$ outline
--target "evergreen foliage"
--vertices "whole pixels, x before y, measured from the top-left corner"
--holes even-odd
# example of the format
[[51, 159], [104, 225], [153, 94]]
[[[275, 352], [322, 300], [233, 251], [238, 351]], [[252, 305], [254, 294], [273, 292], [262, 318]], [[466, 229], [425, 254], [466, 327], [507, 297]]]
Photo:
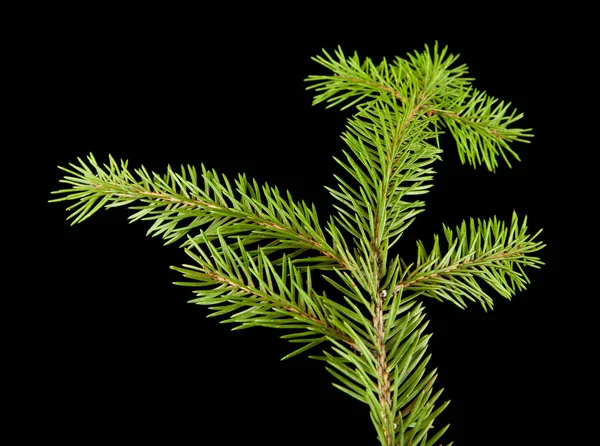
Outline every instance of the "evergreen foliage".
[[169, 168], [161, 175], [110, 157], [106, 164], [99, 163], [92, 154], [63, 169], [66, 188], [52, 192], [58, 195], [52, 202], [72, 202], [68, 208], [71, 224], [83, 222], [100, 209], [125, 206], [133, 211], [130, 220], [151, 222], [148, 235], [163, 238], [166, 244], [178, 242], [188, 255], [190, 263], [173, 267], [184, 279], [176, 284], [191, 287], [196, 297], [189, 302], [208, 306], [212, 315], [235, 325], [235, 329], [259, 326], [286, 329], [283, 337], [295, 345], [285, 359], [310, 350], [333, 376], [335, 387], [368, 406], [375, 433], [381, 445], [436, 445], [448, 427], [434, 428], [434, 421], [449, 403], [439, 401], [443, 389], [435, 389], [436, 369], [429, 369], [427, 322], [423, 302], [429, 297], [465, 308], [471, 303], [493, 309], [492, 291], [508, 300], [529, 283], [524, 269], [543, 265], [536, 253], [545, 245], [527, 230], [527, 220], [514, 214], [510, 222], [471, 219], [454, 228], [443, 226], [431, 245], [418, 240], [415, 252], [398, 254], [391, 249], [424, 209], [423, 197], [433, 183], [433, 164], [442, 158], [438, 135], [447, 130], [454, 138], [461, 161], [474, 167], [483, 166], [492, 171], [518, 157], [509, 144], [530, 141], [530, 130], [512, 127], [522, 117], [511, 106], [474, 88], [465, 65], [456, 65], [458, 57], [437, 46], [376, 64], [368, 58], [361, 60], [356, 53], [348, 58], [341, 49], [312, 58], [329, 73], [307, 77], [308, 89], [315, 91], [314, 103], [356, 110], [342, 136], [347, 148], [336, 160], [342, 170], [335, 188], [327, 188], [335, 202], [335, 213], [322, 223], [316, 208], [268, 185], [261, 185], [241, 174], [232, 180], [201, 164], [199, 172], [193, 167]]

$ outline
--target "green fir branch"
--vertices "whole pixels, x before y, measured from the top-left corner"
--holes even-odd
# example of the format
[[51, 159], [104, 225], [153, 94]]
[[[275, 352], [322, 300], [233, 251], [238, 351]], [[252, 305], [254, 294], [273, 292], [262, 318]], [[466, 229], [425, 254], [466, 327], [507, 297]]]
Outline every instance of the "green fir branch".
[[510, 168], [511, 166], [507, 153], [520, 162], [518, 154], [510, 147], [510, 143], [517, 142], [528, 143], [531, 136], [530, 129], [511, 128], [510, 126], [522, 118], [523, 114], [510, 108], [511, 103], [506, 103], [490, 96], [486, 93], [472, 88], [464, 90], [446, 109], [430, 108], [429, 112], [440, 116], [445, 127], [449, 129], [456, 142], [460, 159], [463, 164], [467, 163], [475, 167], [484, 164], [490, 171], [494, 171], [498, 166], [497, 158], [501, 157]]
[[248, 181], [241, 173], [235, 181], [235, 189], [224, 175], [220, 176], [213, 170], [208, 170], [203, 164], [200, 177], [193, 166], [181, 167], [179, 174], [169, 167], [166, 174], [149, 173], [143, 166], [130, 172], [127, 161], [118, 162], [109, 155], [109, 164], [100, 165], [91, 153], [85, 162], [79, 158], [79, 164], [70, 164], [69, 168], [59, 167], [68, 174], [59, 181], [71, 187], [51, 192], [60, 196], [50, 202], [75, 201], [66, 209], [71, 212], [68, 217], [72, 224], [81, 223], [102, 208], [125, 206], [135, 211], [129, 218], [131, 222], [141, 220], [154, 222], [146, 233], [150, 236], [160, 236], [169, 244], [184, 239], [182, 247], [216, 238], [218, 233], [232, 237], [243, 235], [242, 242], [246, 244], [271, 241], [264, 249], [270, 252], [285, 250], [296, 250], [295, 256], [309, 252], [316, 254], [302, 257], [302, 261], [316, 264], [323, 268], [344, 267], [344, 261], [338, 251], [328, 242], [319, 222], [316, 209], [303, 202], [295, 203], [290, 194], [283, 198], [277, 188]]
[[493, 308], [493, 299], [482, 287], [479, 282], [483, 282], [501, 296], [510, 299], [519, 291], [525, 290], [529, 282], [523, 267], [539, 268], [544, 263], [534, 254], [545, 246], [542, 242], [536, 240], [539, 232], [532, 236], [527, 233], [526, 218], [520, 224], [516, 213], [513, 213], [511, 224], [507, 226], [496, 218], [487, 221], [471, 219], [468, 227], [465, 221], [455, 231], [444, 225], [444, 232], [448, 249], [442, 253], [439, 236], [434, 236], [434, 245], [431, 251], [427, 251], [421, 241], [417, 242], [417, 262], [407, 269], [408, 273], [406, 278], [395, 286], [394, 293], [404, 289], [418, 290], [422, 294], [442, 301], [447, 300], [464, 309], [467, 301], [479, 302], [485, 310]]
[[529, 141], [530, 132], [513, 126], [522, 117], [507, 104], [473, 88], [466, 65], [455, 65], [458, 57], [436, 46], [376, 64], [368, 58], [346, 57], [341, 48], [312, 59], [329, 73], [307, 77], [308, 89], [316, 91], [313, 103], [356, 109], [341, 137], [348, 148], [334, 158], [344, 173], [336, 176], [337, 187], [326, 187], [335, 202], [336, 213], [321, 224], [315, 206], [293, 200], [290, 193], [251, 181], [241, 174], [233, 181], [202, 165], [199, 173], [191, 165], [159, 175], [142, 167], [130, 171], [127, 162], [109, 158], [108, 164], [99, 164], [93, 155], [61, 169], [65, 174], [52, 202], [67, 202], [71, 224], [83, 222], [101, 209], [122, 206], [132, 210], [130, 220], [151, 222], [147, 235], [164, 239], [166, 245], [178, 242], [190, 258], [190, 263], [171, 267], [184, 277], [175, 284], [192, 288], [196, 297], [189, 302], [209, 307], [210, 315], [241, 329], [260, 326], [286, 330], [283, 337], [295, 347], [283, 360], [311, 350], [311, 358], [322, 361], [333, 378], [336, 388], [367, 406], [377, 440], [384, 446], [435, 446], [449, 426], [436, 427], [434, 422], [450, 401], [440, 402], [442, 389], [435, 389], [437, 370], [429, 368], [431, 356], [427, 351], [430, 339], [423, 298], [449, 301], [464, 309], [470, 301], [478, 303], [486, 310], [493, 308], [493, 293], [509, 299], [529, 285], [526, 268], [539, 268], [543, 263], [537, 254], [545, 245], [527, 230], [527, 219], [519, 220], [515, 212], [509, 225], [496, 218], [465, 222], [454, 229], [443, 226], [445, 247], [436, 234], [430, 251], [418, 240], [416, 258], [411, 264], [390, 250], [424, 209], [423, 198], [433, 183], [433, 163], [441, 159], [440, 135], [445, 128], [454, 137], [461, 161], [495, 170], [501, 157], [510, 168], [509, 155], [519, 160], [512, 143]]
[[348, 58], [339, 47], [333, 56], [323, 50], [324, 55], [312, 59], [333, 73], [328, 75], [311, 75], [305, 80], [312, 83], [308, 88], [317, 91], [313, 104], [324, 102], [330, 107], [343, 104], [342, 110], [358, 104], [367, 104], [383, 96], [393, 99], [410, 119], [421, 114], [436, 117], [436, 125], [438, 129], [448, 128], [455, 140], [461, 161], [476, 166], [484, 164], [490, 171], [496, 171], [499, 156], [511, 167], [507, 153], [519, 160], [518, 155], [510, 147], [511, 142], [527, 142], [532, 137], [531, 130], [511, 127], [524, 116], [510, 108], [511, 104], [500, 101], [472, 87], [473, 78], [466, 77], [468, 70], [466, 64], [454, 66], [459, 56], [448, 53], [447, 46], [440, 50], [436, 41], [433, 50], [426, 45], [424, 51], [407, 54], [406, 58], [396, 57], [391, 65], [384, 58], [378, 66], [369, 57], [361, 61], [357, 53]]
[[337, 48], [333, 56], [323, 49], [323, 55], [313, 57], [313, 61], [326, 68], [332, 74], [324, 75], [311, 75], [305, 80], [312, 83], [308, 88], [317, 91], [313, 101], [314, 106], [325, 101], [328, 108], [343, 104], [343, 109], [383, 96], [391, 96], [402, 106], [424, 106], [432, 98], [440, 96], [446, 99], [453, 98], [457, 90], [464, 88], [473, 79], [465, 77], [467, 70], [466, 65], [453, 66], [459, 56], [448, 53], [448, 48], [439, 49], [437, 42], [432, 49], [425, 44], [424, 51], [408, 54], [406, 58], [396, 57], [391, 65], [385, 58], [377, 65], [368, 57], [361, 60], [356, 51], [352, 57], [347, 57], [341, 48]]
[[294, 333], [283, 336], [291, 342], [307, 344], [287, 355], [284, 359], [294, 356], [328, 339], [341, 340], [356, 349], [354, 342], [342, 331], [337, 328], [329, 314], [331, 310], [331, 303], [325, 294], [318, 294], [313, 288], [310, 267], [303, 272], [284, 254], [278, 266], [271, 261], [263, 249], [258, 249], [258, 256], [244, 250], [242, 242], [238, 241], [239, 252], [232, 248], [225, 238], [219, 235], [218, 246], [206, 237], [201, 245], [191, 241], [192, 246], [185, 251], [195, 263], [172, 268], [189, 280], [175, 283], [179, 285], [193, 287], [197, 298], [189, 302], [209, 306], [213, 317], [229, 316], [221, 322], [238, 324], [235, 329], [242, 329], [256, 326], [292, 329]]
[[338, 189], [327, 188], [333, 197], [344, 206], [334, 206], [340, 212], [334, 218], [338, 225], [354, 236], [357, 241], [364, 239], [364, 234], [370, 234], [372, 243], [377, 246], [384, 244], [386, 250], [394, 244], [413, 221], [416, 215], [423, 211], [424, 201], [409, 199], [426, 193], [430, 187], [434, 172], [430, 165], [439, 158], [440, 149], [427, 141], [436, 138], [436, 133], [430, 129], [429, 119], [411, 120], [391, 103], [389, 99], [384, 97], [363, 108], [351, 119], [343, 138], [350, 150], [343, 151], [346, 161], [333, 157], [359, 186], [358, 190], [337, 175]]

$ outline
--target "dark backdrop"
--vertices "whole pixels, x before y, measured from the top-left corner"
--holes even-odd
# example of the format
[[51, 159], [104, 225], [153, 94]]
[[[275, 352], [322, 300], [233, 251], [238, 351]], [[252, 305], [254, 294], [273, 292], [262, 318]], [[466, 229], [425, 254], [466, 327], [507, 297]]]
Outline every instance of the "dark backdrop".
[[[528, 270], [532, 285], [509, 302], [497, 297], [496, 311], [485, 313], [474, 304], [466, 312], [450, 305], [428, 302], [431, 366], [439, 369], [437, 385], [452, 402], [436, 424], [452, 423], [444, 439], [459, 445], [552, 444], [561, 434], [555, 422], [567, 389], [557, 355], [563, 334], [556, 324], [563, 315], [555, 289], [564, 251], [561, 215], [556, 212], [558, 155], [567, 141], [559, 122], [546, 118], [557, 98], [548, 92], [549, 76], [561, 75], [550, 59], [564, 45], [552, 24], [521, 17], [515, 9], [492, 15], [476, 12], [455, 17], [426, 4], [415, 11], [383, 9], [344, 17], [298, 6], [287, 11], [191, 10], [130, 9], [71, 11], [36, 11], [35, 21], [41, 25], [29, 37], [24, 74], [37, 143], [36, 162], [43, 167], [43, 210], [37, 233], [42, 244], [43, 280], [29, 291], [27, 305], [35, 323], [23, 373], [29, 382], [17, 411], [35, 420], [48, 438], [74, 444], [156, 441], [160, 444], [365, 445], [377, 443], [367, 409], [335, 389], [322, 364], [302, 356], [281, 363], [280, 359], [292, 347], [267, 328], [232, 332], [231, 327], [208, 317], [208, 309], [186, 303], [192, 296], [190, 289], [172, 285], [180, 276], [168, 267], [187, 261], [183, 251], [146, 236], [147, 223], [127, 224], [128, 210], [103, 211], [81, 225], [68, 226], [64, 204], [47, 204], [62, 174], [58, 169], [91, 152], [102, 162], [110, 155], [161, 173], [169, 165], [202, 164], [233, 177], [239, 172], [290, 191], [296, 199], [315, 203], [325, 219], [332, 203], [322, 185], [333, 185], [338, 168], [332, 158], [345, 147], [340, 139], [348, 114], [311, 105], [312, 96], [303, 79], [322, 70], [310, 57], [336, 48], [378, 61], [418, 50], [439, 40], [469, 66], [477, 87], [512, 104], [525, 115], [520, 125], [534, 130], [532, 143], [514, 145], [522, 160], [493, 174], [462, 165], [449, 138], [427, 204], [401, 245], [410, 260], [417, 238], [429, 242], [442, 223], [454, 225], [470, 217], [509, 217], [513, 210], [528, 217], [531, 232], [544, 227], [543, 270]], [[40, 432], [30, 427], [23, 435]]]

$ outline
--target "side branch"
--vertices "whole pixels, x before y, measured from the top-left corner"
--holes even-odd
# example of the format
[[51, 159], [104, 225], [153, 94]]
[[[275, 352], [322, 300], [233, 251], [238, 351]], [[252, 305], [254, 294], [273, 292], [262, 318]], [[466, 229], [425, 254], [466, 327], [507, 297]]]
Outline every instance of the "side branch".
[[[343, 342], [355, 350], [359, 350], [358, 346], [353, 342], [351, 338], [333, 326], [328, 325], [326, 321], [312, 315], [297, 306], [276, 297], [272, 294], [242, 283], [233, 280], [229, 277], [213, 271], [203, 273], [215, 282], [227, 285], [229, 293], [236, 294], [236, 291], [248, 296], [258, 299], [258, 303], [265, 302], [270, 306], [272, 310], [279, 310], [279, 312], [292, 314], [294, 320], [298, 320], [306, 322], [306, 326], [317, 326], [317, 331], [329, 337]], [[173, 268], [181, 272], [185, 272], [188, 278], [190, 270], [185, 270], [181, 268]], [[280, 321], [274, 323], [281, 327], [285, 327], [284, 323]], [[234, 315], [230, 320], [233, 322], [239, 322]], [[204, 303], [197, 299], [192, 303]]]
[[[315, 250], [324, 256], [317, 258], [323, 268], [334, 264], [348, 269], [347, 263], [337, 250], [328, 243], [318, 223], [316, 209], [292, 202], [289, 192], [287, 200], [280, 196], [277, 188], [261, 187], [255, 182], [249, 183], [242, 174], [236, 182], [237, 188], [233, 189], [225, 176], [221, 179], [217, 174], [202, 167], [203, 174], [199, 177], [191, 166], [177, 174], [170, 168], [165, 176], [147, 172], [143, 167], [135, 170], [138, 179], [128, 170], [126, 161], [116, 162], [111, 156], [109, 165], [100, 166], [91, 154], [87, 164], [80, 159], [80, 164], [61, 169], [68, 173], [60, 182], [68, 184], [70, 188], [52, 192], [63, 196], [49, 201], [76, 201], [68, 209], [71, 224], [81, 223], [102, 208], [125, 206], [138, 211], [130, 217], [130, 221], [147, 220], [155, 222], [148, 231], [148, 235], [160, 235], [169, 243], [183, 238], [193, 229], [203, 228], [203, 232], [214, 238], [217, 230], [226, 235], [248, 234], [253, 241], [270, 240], [278, 241], [275, 249]], [[192, 239], [199, 240], [197, 235]]]
[[386, 85], [372, 81], [367, 80], [355, 77], [351, 77], [342, 75], [336, 75], [335, 78], [344, 80], [357, 85], [362, 85], [371, 88], [376, 91], [383, 91], [391, 94], [395, 98], [403, 104], [408, 100], [401, 94], [398, 90]]
[[394, 288], [394, 294], [396, 294], [403, 290], [413, 287], [419, 284], [439, 277], [450, 276], [453, 272], [462, 271], [469, 271], [477, 268], [483, 265], [487, 265], [495, 260], [515, 258], [519, 257], [522, 253], [518, 252], [508, 253], [505, 252], [490, 256], [486, 258], [482, 257], [476, 259], [463, 261], [456, 264], [450, 265], [444, 268], [433, 270], [426, 274], [419, 275], [418, 271], [414, 271], [403, 281], [398, 283]]
[[540, 231], [532, 236], [527, 233], [526, 218], [520, 223], [514, 212], [510, 228], [496, 218], [486, 221], [479, 220], [477, 224], [472, 219], [468, 228], [465, 222], [454, 231], [447, 227], [443, 227], [449, 248], [445, 253], [441, 252], [438, 235], [434, 239], [434, 246], [431, 252], [427, 252], [422, 243], [418, 242], [418, 257], [413, 272], [405, 271], [403, 279], [394, 286], [394, 294], [408, 288], [439, 300], [448, 300], [462, 308], [466, 308], [466, 300], [480, 302], [485, 310], [493, 308], [493, 299], [482, 289], [478, 280], [486, 284], [503, 297], [510, 299], [517, 290], [524, 290], [529, 281], [523, 267], [537, 268], [544, 263], [534, 254], [543, 248], [544, 244], [535, 240]]

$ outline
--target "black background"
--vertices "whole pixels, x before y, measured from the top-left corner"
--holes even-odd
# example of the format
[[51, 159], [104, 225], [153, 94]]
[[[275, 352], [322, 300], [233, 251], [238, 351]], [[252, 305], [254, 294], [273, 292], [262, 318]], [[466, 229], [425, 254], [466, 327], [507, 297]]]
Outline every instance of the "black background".
[[452, 423], [444, 439], [457, 445], [554, 444], [564, 433], [559, 423], [571, 391], [565, 375], [565, 313], [556, 289], [568, 257], [565, 233], [566, 214], [557, 211], [564, 182], [559, 174], [563, 151], [570, 151], [563, 119], [554, 118], [565, 90], [552, 88], [566, 69], [555, 58], [568, 47], [561, 28], [577, 20], [562, 10], [542, 18], [522, 16], [522, 11], [457, 11], [456, 17], [427, 4], [413, 10], [383, 7], [342, 16], [299, 5], [286, 11], [226, 8], [222, 10], [182, 9], [47, 10], [24, 16], [26, 51], [20, 52], [21, 109], [30, 124], [18, 149], [40, 168], [41, 214], [34, 222], [34, 242], [22, 251], [36, 253], [22, 266], [28, 277], [22, 288], [29, 324], [12, 334], [29, 342], [20, 352], [21, 376], [27, 379], [14, 412], [37, 422], [21, 432], [77, 444], [156, 441], [160, 444], [244, 444], [278, 445], [377, 444], [367, 408], [334, 389], [322, 363], [302, 357], [279, 361], [292, 347], [267, 328], [232, 332], [230, 326], [208, 317], [208, 309], [188, 304], [192, 291], [171, 284], [180, 277], [168, 267], [188, 261], [182, 250], [146, 236], [147, 223], [127, 224], [128, 210], [102, 211], [81, 225], [68, 226], [64, 204], [47, 203], [61, 176], [59, 169], [92, 152], [100, 162], [110, 155], [161, 173], [169, 165], [204, 164], [233, 178], [238, 172], [290, 191], [296, 199], [315, 203], [325, 219], [332, 203], [322, 185], [332, 185], [339, 168], [331, 158], [345, 148], [340, 138], [349, 113], [313, 105], [304, 78], [324, 71], [309, 58], [338, 47], [377, 61], [419, 50], [438, 41], [468, 65], [476, 87], [512, 104], [525, 115], [519, 126], [534, 129], [532, 143], [514, 145], [522, 160], [493, 174], [461, 164], [449, 138], [425, 210], [400, 244], [407, 260], [415, 254], [414, 240], [430, 241], [443, 222], [452, 226], [471, 217], [509, 217], [513, 210], [528, 216], [530, 231], [544, 230], [541, 237], [548, 245], [540, 254], [547, 264], [540, 270], [528, 270], [532, 285], [509, 302], [498, 297], [495, 311], [486, 313], [475, 305], [464, 311], [445, 303], [428, 302], [431, 366], [438, 368], [443, 400], [451, 399], [450, 407], [438, 418], [437, 426]]

